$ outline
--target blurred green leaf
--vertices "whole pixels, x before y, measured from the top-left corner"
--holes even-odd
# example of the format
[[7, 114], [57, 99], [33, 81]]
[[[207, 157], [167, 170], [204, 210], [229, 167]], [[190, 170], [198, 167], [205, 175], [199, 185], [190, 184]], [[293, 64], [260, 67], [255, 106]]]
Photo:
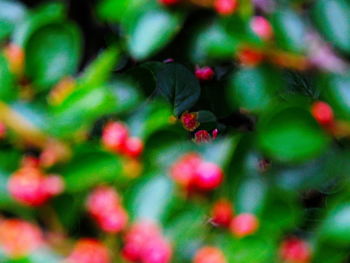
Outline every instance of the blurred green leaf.
[[2, 55], [0, 55], [0, 83], [1, 87], [0, 92], [0, 100], [3, 101], [9, 101], [15, 98], [17, 92], [16, 91], [15, 86], [14, 77], [10, 71], [8, 62], [6, 58]]
[[81, 43], [80, 34], [77, 28], [73, 24], [65, 23], [53, 23], [40, 28], [31, 35], [28, 39], [25, 46], [26, 61], [25, 66], [26, 73], [39, 88], [48, 88], [53, 85], [65, 76], [74, 74], [80, 61], [81, 49]]
[[13, 0], [1, 0], [0, 3], [0, 40], [1, 40], [8, 36], [23, 19], [25, 18], [26, 14], [26, 10], [24, 6], [20, 2]]
[[258, 142], [261, 148], [265, 151], [267, 155], [277, 160], [294, 162], [299, 161], [304, 161], [320, 155], [325, 148], [327, 147], [329, 140], [323, 130], [318, 125], [307, 110], [297, 107], [283, 107], [285, 108], [275, 110], [266, 115], [259, 125], [258, 130]]
[[315, 3], [313, 10], [313, 16], [316, 24], [327, 40], [334, 44], [338, 48], [347, 52], [350, 52], [350, 6], [348, 1], [344, 0], [320, 0]]

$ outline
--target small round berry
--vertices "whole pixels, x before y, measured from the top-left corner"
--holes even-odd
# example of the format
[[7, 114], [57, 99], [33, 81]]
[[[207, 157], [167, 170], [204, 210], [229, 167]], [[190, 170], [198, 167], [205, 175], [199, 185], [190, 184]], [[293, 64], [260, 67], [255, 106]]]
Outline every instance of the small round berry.
[[215, 0], [214, 3], [214, 7], [217, 13], [224, 16], [230, 15], [234, 13], [237, 8], [238, 4], [237, 0]]
[[198, 128], [200, 124], [198, 121], [198, 113], [196, 112], [192, 112], [190, 113], [186, 111], [181, 115], [180, 120], [184, 128], [185, 129], [189, 131], [193, 131]]
[[261, 16], [257, 16], [253, 17], [250, 23], [250, 26], [253, 32], [261, 38], [265, 40], [271, 39], [273, 32], [271, 25], [267, 19]]
[[197, 131], [194, 135], [194, 142], [197, 143], [207, 143], [211, 142], [211, 137], [208, 131], [204, 130], [201, 130]]
[[199, 165], [202, 161], [202, 160], [201, 156], [196, 153], [188, 153], [184, 155], [178, 160], [170, 167], [170, 176], [175, 182], [184, 187], [188, 187], [192, 183], [193, 179], [195, 176], [195, 171]]
[[102, 137], [102, 142], [103, 144], [107, 149], [119, 152], [121, 151], [125, 143], [128, 138], [128, 130], [126, 126], [122, 123], [120, 122], [110, 122], [104, 127]]
[[7, 131], [6, 127], [4, 123], [0, 122], [0, 139], [4, 139], [6, 135], [6, 131]]
[[217, 128], [213, 130], [212, 133], [212, 138], [213, 140], [217, 138], [219, 132]]
[[101, 214], [106, 213], [106, 211], [113, 211], [118, 203], [119, 205], [120, 199], [118, 193], [116, 192], [114, 188], [107, 186], [98, 186], [90, 193], [87, 200], [86, 205], [88, 212], [94, 216], [97, 216]]
[[319, 124], [324, 125], [328, 125], [333, 123], [334, 121], [334, 116], [333, 111], [329, 104], [326, 103], [321, 101], [316, 101], [311, 107], [311, 112], [313, 116]]
[[109, 210], [102, 213], [97, 216], [95, 216], [96, 219], [98, 224], [103, 231], [110, 233], [117, 233], [124, 229], [126, 226], [128, 219], [128, 215], [125, 210], [125, 209], [120, 206], [116, 206], [113, 210]]
[[211, 213], [211, 221], [214, 225], [224, 227], [228, 227], [233, 217], [233, 211], [231, 202], [227, 200], [223, 199], [216, 202], [213, 207]]
[[263, 53], [259, 50], [249, 47], [244, 47], [240, 49], [237, 54], [238, 59], [242, 65], [250, 67], [253, 67], [261, 63], [264, 58], [264, 57]]
[[44, 184], [43, 186], [45, 190], [49, 196], [55, 196], [63, 192], [64, 190], [64, 182], [61, 176], [53, 174], [46, 176], [43, 183]]
[[19, 75], [23, 72], [25, 55], [23, 49], [17, 45], [12, 43], [5, 47], [4, 53], [9, 63], [10, 70], [14, 73], [14, 74]]
[[70, 263], [107, 263], [111, 262], [108, 249], [99, 241], [94, 239], [85, 238], [79, 240], [74, 247], [73, 250], [65, 262]]
[[206, 66], [201, 68], [200, 67], [196, 67], [195, 72], [196, 78], [202, 81], [207, 81], [213, 79], [214, 75], [215, 74], [213, 69], [210, 67]]
[[129, 157], [133, 158], [137, 158], [142, 154], [143, 150], [144, 147], [143, 142], [140, 138], [136, 137], [130, 137], [128, 138], [127, 138], [123, 147], [122, 153]]
[[17, 258], [22, 257], [29, 254], [34, 250], [40, 247], [43, 243], [43, 235], [41, 231], [37, 226], [25, 221], [17, 219], [9, 219], [0, 221], [0, 244], [2, 248], [7, 255], [12, 258]]
[[295, 237], [291, 237], [283, 241], [279, 250], [279, 254], [281, 259], [282, 259], [282, 262], [289, 263], [307, 263], [311, 262], [311, 251], [309, 246], [308, 243], [300, 239]]
[[223, 252], [219, 249], [215, 247], [210, 246], [206, 246], [204, 247], [203, 247], [197, 251], [194, 257], [193, 263], [226, 263], [227, 261]]
[[46, 191], [45, 186], [45, 177], [39, 169], [34, 167], [24, 167], [19, 170], [10, 176], [8, 183], [8, 189], [12, 197], [19, 202], [26, 205], [33, 206], [37, 206], [41, 205], [47, 201], [50, 196], [48, 192]]
[[209, 162], [201, 162], [198, 166], [195, 172], [194, 184], [198, 189], [206, 191], [208, 190], [212, 190], [216, 188], [222, 183], [224, 175], [222, 170], [220, 167], [213, 163]]
[[247, 213], [243, 213], [233, 218], [230, 224], [230, 229], [233, 234], [237, 237], [241, 238], [250, 235], [254, 234], [258, 229], [259, 227], [259, 222], [256, 216], [252, 214]]
[[146, 243], [144, 248], [143, 249], [142, 256], [141, 258], [143, 263], [166, 263], [170, 262], [172, 254], [172, 250], [170, 244], [162, 237], [154, 237]]
[[160, 4], [164, 5], [165, 6], [171, 6], [179, 4], [181, 1], [182, 0], [158, 0]]

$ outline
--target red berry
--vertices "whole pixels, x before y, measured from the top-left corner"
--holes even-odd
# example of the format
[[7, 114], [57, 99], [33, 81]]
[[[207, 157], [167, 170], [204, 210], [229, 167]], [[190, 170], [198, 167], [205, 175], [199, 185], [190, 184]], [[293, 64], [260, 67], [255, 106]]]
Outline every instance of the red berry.
[[51, 197], [50, 193], [47, 191], [46, 186], [45, 177], [39, 169], [34, 167], [24, 167], [12, 174], [8, 182], [8, 189], [12, 197], [19, 202], [25, 204], [25, 205], [36, 206], [42, 205], [44, 203]]
[[208, 190], [212, 190], [218, 187], [222, 182], [224, 177], [223, 172], [221, 168], [215, 164], [210, 162], [201, 162], [195, 171], [194, 184], [198, 189], [206, 191]]
[[253, 32], [261, 38], [265, 40], [267, 40], [271, 38], [273, 34], [273, 31], [271, 25], [267, 19], [261, 16], [257, 16], [253, 17], [250, 23], [250, 26]]
[[128, 138], [128, 130], [126, 126], [123, 123], [119, 122], [110, 122], [104, 127], [102, 137], [102, 142], [103, 144], [107, 149], [119, 152], [121, 151], [125, 143]]
[[255, 233], [258, 230], [259, 226], [259, 222], [255, 215], [247, 213], [243, 213], [233, 218], [230, 225], [230, 229], [233, 234], [237, 237], [241, 238]]
[[196, 153], [189, 153], [184, 155], [178, 160], [170, 167], [170, 175], [173, 180], [180, 185], [184, 187], [188, 187], [192, 182], [193, 179], [195, 175], [195, 170], [196, 170], [198, 166], [202, 161], [201, 156]]
[[311, 262], [311, 251], [309, 246], [308, 243], [302, 240], [295, 237], [291, 237], [283, 241], [279, 250], [279, 255], [283, 262], [288, 263], [307, 263]]
[[141, 259], [143, 263], [166, 263], [170, 262], [172, 253], [172, 250], [170, 244], [162, 237], [153, 237], [152, 239], [145, 243], [145, 247], [143, 249], [142, 255]]
[[172, 6], [177, 4], [181, 2], [181, 0], [159, 0], [159, 3], [166, 6]]
[[311, 108], [311, 112], [313, 116], [319, 124], [324, 125], [329, 125], [333, 123], [334, 121], [334, 116], [332, 108], [326, 103], [321, 101], [318, 101], [314, 103]]
[[203, 247], [197, 251], [194, 258], [193, 263], [226, 263], [227, 261], [223, 252], [219, 249], [215, 247], [210, 246], [206, 246], [204, 247]]
[[198, 128], [198, 127], [200, 124], [198, 121], [198, 113], [194, 112], [190, 113], [186, 111], [181, 115], [180, 120], [184, 128], [185, 129], [189, 131], [193, 131]]
[[119, 204], [120, 200], [119, 196], [115, 190], [114, 188], [107, 186], [98, 186], [92, 191], [88, 197], [86, 204], [88, 212], [95, 216], [105, 212], [103, 211], [108, 211], [113, 210], [116, 205]]
[[73, 251], [71, 253], [68, 258], [65, 262], [70, 263], [107, 263], [111, 262], [108, 249], [103, 245], [100, 241], [93, 239], [84, 238], [79, 240], [74, 247]]
[[233, 211], [231, 202], [227, 200], [223, 199], [216, 202], [213, 207], [211, 213], [211, 222], [215, 225], [224, 227], [228, 227], [229, 226], [233, 216]]
[[205, 130], [201, 130], [197, 131], [194, 135], [194, 141], [197, 143], [209, 143], [211, 141], [211, 137], [209, 133]]
[[238, 4], [237, 0], [215, 0], [214, 3], [214, 7], [217, 13], [224, 16], [233, 14], [237, 8]]
[[212, 139], [216, 139], [216, 137], [217, 137], [219, 132], [218, 129], [214, 129], [212, 132]]
[[115, 206], [113, 210], [107, 210], [100, 214], [96, 216], [95, 217], [98, 224], [103, 231], [110, 233], [117, 233], [124, 229], [126, 226], [128, 219], [128, 215], [123, 207], [119, 206]]
[[132, 158], [136, 158], [140, 156], [142, 154], [144, 146], [143, 147], [143, 142], [140, 138], [134, 137], [130, 137], [128, 138], [127, 138], [123, 147], [122, 153]]
[[37, 226], [25, 221], [17, 219], [10, 219], [6, 220], [0, 221], [0, 243], [1, 247], [4, 251], [9, 257], [14, 258], [22, 257], [30, 253], [41, 245], [43, 244], [43, 235], [41, 231]]
[[198, 79], [204, 81], [211, 80], [215, 74], [212, 68], [207, 66], [201, 68], [200, 67], [196, 67], [195, 74]]
[[7, 131], [5, 124], [4, 125], [1, 121], [0, 123], [0, 139], [1, 139], [5, 138], [6, 134], [6, 129]]
[[249, 47], [244, 47], [240, 49], [237, 54], [238, 60], [245, 66], [253, 67], [261, 63], [264, 57], [263, 53], [259, 50]]

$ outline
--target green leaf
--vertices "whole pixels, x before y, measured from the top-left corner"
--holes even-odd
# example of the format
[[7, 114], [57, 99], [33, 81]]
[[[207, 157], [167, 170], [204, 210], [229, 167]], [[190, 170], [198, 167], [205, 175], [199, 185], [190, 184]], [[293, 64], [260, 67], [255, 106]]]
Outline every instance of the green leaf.
[[305, 37], [306, 39], [306, 32], [305, 25], [301, 17], [297, 14], [291, 10], [287, 9], [283, 9], [277, 11], [273, 16], [271, 21], [274, 29], [276, 42], [280, 47], [289, 51], [296, 52], [303, 52], [306, 47]]
[[192, 73], [185, 67], [179, 64], [175, 63], [166, 64], [162, 69], [158, 71], [157, 78], [157, 86], [162, 94], [173, 105], [174, 109], [174, 114], [178, 116], [183, 112], [190, 109], [197, 101], [200, 95], [200, 86], [198, 81]]
[[216, 117], [211, 111], [207, 111], [203, 110], [204, 111], [198, 111], [198, 116], [197, 120], [201, 123], [214, 122], [216, 122], [217, 118]]
[[0, 87], [1, 85], [0, 92], [0, 100], [3, 101], [9, 101], [15, 98], [16, 94], [16, 90], [14, 81], [14, 77], [10, 71], [8, 62], [7, 61], [3, 55], [0, 55]]
[[347, 52], [350, 52], [350, 6], [348, 1], [344, 0], [321, 0], [316, 2], [313, 11], [313, 16], [316, 24], [327, 40], [334, 44], [338, 48]]
[[281, 109], [277, 109], [267, 114], [258, 127], [258, 142], [261, 148], [265, 151], [267, 155], [281, 161], [290, 161], [294, 162], [299, 161], [304, 161], [315, 157], [321, 154], [323, 150], [327, 147], [329, 140], [323, 131], [312, 117], [308, 111], [298, 107], [286, 107]]
[[59, 81], [62, 77], [74, 74], [80, 61], [81, 51], [81, 39], [79, 31], [73, 24], [67, 23], [53, 23], [42, 27], [33, 33], [28, 39], [25, 45], [25, 50], [26, 58], [25, 69], [26, 73], [37, 86], [42, 89], [47, 88]]
[[142, 60], [157, 52], [168, 43], [179, 30], [183, 20], [183, 17], [181, 13], [171, 12], [165, 9], [157, 8], [143, 10], [132, 19], [126, 29], [128, 37], [127, 42], [128, 48], [131, 54], [135, 59]]
[[350, 220], [349, 222], [350, 214], [350, 203], [344, 203], [338, 205], [329, 211], [328, 215], [322, 224], [319, 231], [320, 237], [325, 240], [334, 244], [343, 246], [344, 245], [350, 245]]
[[92, 152], [90, 153], [82, 154], [76, 157], [59, 172], [64, 178], [65, 183], [67, 192], [76, 192], [80, 191], [85, 190], [99, 183], [108, 182], [112, 183], [118, 180], [121, 176], [122, 166], [120, 161], [118, 157], [114, 154], [109, 153], [105, 152]]
[[170, 206], [174, 197], [174, 185], [168, 176], [155, 175], [150, 177], [146, 177], [139, 181], [128, 194], [126, 200], [130, 215], [132, 216], [133, 220], [139, 220], [146, 219], [151, 220], [157, 222], [162, 222], [167, 214]]
[[0, 40], [1, 40], [8, 36], [15, 28], [25, 17], [26, 15], [26, 10], [24, 6], [19, 2], [14, 0], [1, 0], [0, 3]]
[[232, 75], [230, 80], [229, 99], [233, 105], [238, 105], [238, 106], [249, 110], [254, 112], [258, 112], [267, 108], [271, 103], [276, 95], [276, 91], [280, 89], [282, 85], [282, 80], [281, 76], [279, 72], [270, 67], [264, 66], [259, 67], [242, 69]]

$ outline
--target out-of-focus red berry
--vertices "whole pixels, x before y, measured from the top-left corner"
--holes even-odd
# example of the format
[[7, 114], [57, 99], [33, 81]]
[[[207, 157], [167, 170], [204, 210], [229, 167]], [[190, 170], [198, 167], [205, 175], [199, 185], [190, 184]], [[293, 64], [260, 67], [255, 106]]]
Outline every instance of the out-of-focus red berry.
[[217, 137], [219, 132], [218, 129], [214, 129], [212, 132], [212, 139], [216, 139], [216, 137]]
[[180, 3], [182, 1], [180, 0], [158, 0], [160, 4], [167, 6], [172, 6]]
[[185, 129], [189, 131], [193, 131], [198, 128], [200, 124], [198, 121], [198, 113], [196, 112], [192, 112], [190, 113], [186, 111], [181, 115], [180, 120], [184, 128]]
[[37, 226], [25, 221], [17, 219], [9, 219], [0, 221], [0, 244], [2, 248], [7, 255], [12, 258], [17, 258], [22, 257], [29, 254], [34, 250], [38, 248], [43, 242], [43, 235], [41, 231]]
[[194, 135], [194, 142], [199, 143], [207, 143], [211, 141], [211, 136], [208, 131], [204, 130], [201, 130], [197, 131]]
[[214, 71], [211, 67], [207, 66], [201, 68], [200, 67], [196, 67], [195, 72], [196, 77], [200, 80], [205, 81], [211, 80], [214, 76]]
[[217, 13], [224, 16], [230, 15], [234, 13], [237, 8], [238, 4], [238, 1], [236, 0], [215, 0], [214, 3], [214, 7]]
[[122, 151], [125, 155], [133, 158], [137, 158], [138, 157], [142, 154], [143, 150], [144, 147], [143, 142], [140, 138], [134, 137], [131, 137], [127, 138], [124, 145], [123, 144], [123, 149]]
[[227, 200], [224, 199], [217, 201], [214, 205], [211, 212], [211, 222], [215, 225], [224, 227], [228, 227], [233, 217], [233, 213], [232, 204]]
[[140, 222], [133, 225], [127, 233], [124, 239], [125, 244], [123, 248], [122, 253], [123, 257], [129, 261], [145, 263], [166, 263], [170, 262], [172, 251], [170, 244], [166, 241], [161, 232], [159, 228], [154, 224], [150, 222]]
[[235, 236], [240, 238], [253, 234], [258, 230], [259, 226], [259, 222], [256, 216], [252, 214], [247, 213], [243, 213], [233, 218], [230, 224], [230, 229], [231, 231]]
[[111, 233], [117, 233], [124, 229], [126, 226], [128, 219], [128, 215], [123, 207], [119, 206], [115, 206], [113, 210], [107, 210], [100, 214], [96, 216], [95, 217], [98, 224], [103, 231]]
[[324, 125], [329, 125], [333, 123], [334, 121], [334, 116], [333, 111], [329, 104], [326, 103], [321, 101], [316, 101], [311, 107], [311, 112], [313, 116], [319, 124]]
[[263, 53], [259, 50], [255, 49], [251, 47], [242, 47], [237, 53], [237, 57], [241, 64], [245, 66], [252, 67], [253, 67], [261, 63], [264, 58], [264, 57]]
[[12, 43], [11, 43], [5, 47], [4, 53], [9, 63], [10, 70], [15, 74], [18, 75], [22, 73], [23, 71], [25, 55], [23, 49], [17, 45]]
[[184, 155], [178, 160], [170, 167], [170, 175], [173, 180], [180, 185], [184, 187], [188, 187], [192, 182], [193, 179], [195, 175], [195, 171], [200, 163], [202, 162], [202, 160], [201, 156], [196, 153], [189, 153]]
[[226, 263], [227, 261], [223, 252], [218, 248], [210, 246], [205, 246], [198, 250], [195, 255], [193, 261], [193, 263]]
[[28, 166], [22, 168], [10, 176], [8, 183], [8, 189], [12, 197], [19, 202], [25, 204], [25, 205], [36, 206], [42, 205], [44, 203], [51, 197], [50, 191], [47, 191], [46, 186], [46, 179], [42, 172], [37, 168]]
[[307, 263], [311, 262], [311, 250], [307, 242], [295, 237], [291, 237], [283, 241], [279, 250], [279, 253], [280, 257], [284, 263]]
[[64, 182], [61, 176], [53, 174], [46, 176], [43, 183], [43, 186], [45, 190], [49, 196], [54, 196], [59, 194], [63, 192], [64, 188]]
[[213, 163], [209, 162], [201, 162], [197, 168], [195, 172], [195, 176], [193, 184], [199, 189], [202, 190], [206, 191], [208, 190], [212, 190], [216, 188], [222, 183], [224, 175], [222, 170], [220, 167]]
[[119, 196], [115, 189], [109, 186], [98, 186], [92, 191], [88, 197], [86, 204], [87, 209], [90, 214], [94, 215], [98, 215], [107, 211], [113, 210], [116, 205], [119, 204], [120, 200]]
[[99, 241], [94, 239], [84, 238], [85, 239], [80, 239], [76, 244], [71, 253], [65, 262], [70, 263], [107, 263], [111, 262], [108, 249]]
[[128, 138], [128, 129], [123, 123], [119, 122], [110, 122], [106, 124], [106, 125], [103, 129], [102, 138], [102, 142], [105, 147], [110, 150], [119, 152], [122, 150], [125, 143]]
[[6, 128], [5, 124], [1, 122], [0, 123], [0, 139], [1, 139], [5, 138], [7, 129]]
[[169, 263], [172, 255], [172, 250], [170, 244], [162, 237], [153, 237], [150, 241], [145, 243], [145, 246], [142, 253], [141, 260], [144, 263]]
[[261, 38], [265, 40], [271, 39], [273, 32], [272, 27], [270, 23], [265, 17], [261, 16], [256, 16], [254, 17], [253, 17], [250, 23], [250, 26], [253, 32]]

